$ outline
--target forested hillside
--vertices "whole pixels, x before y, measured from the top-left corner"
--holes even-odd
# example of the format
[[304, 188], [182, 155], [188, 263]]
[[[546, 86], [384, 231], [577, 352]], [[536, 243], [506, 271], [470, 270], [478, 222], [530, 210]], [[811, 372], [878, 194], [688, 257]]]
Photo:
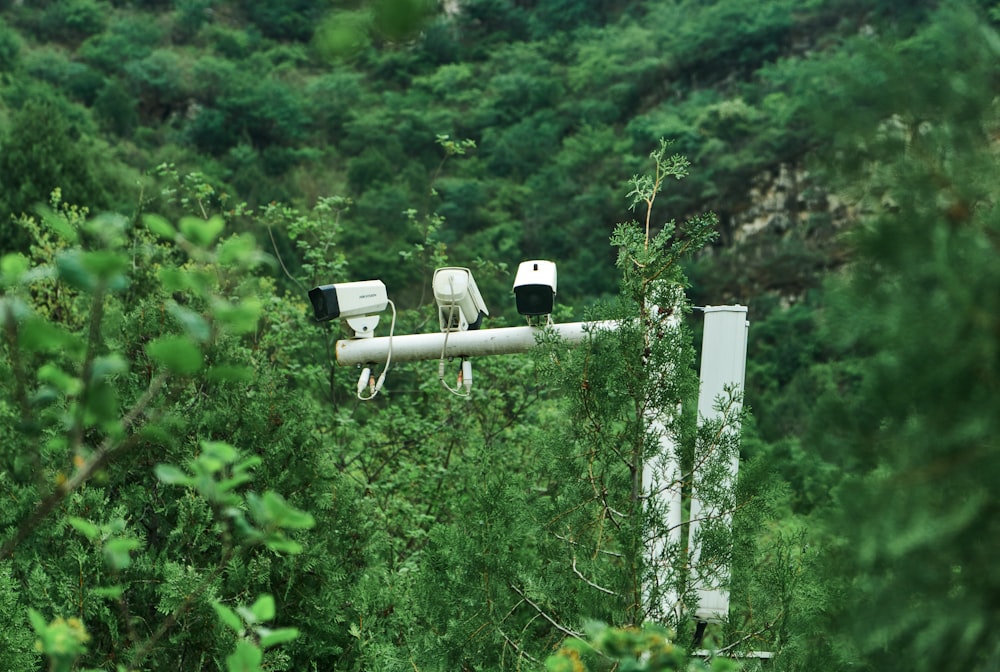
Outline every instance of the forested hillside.
[[[336, 3], [314, 0], [0, 0], [0, 392], [0, 670], [451, 670], [700, 668], [690, 648], [774, 652], [766, 661], [742, 660], [743, 669], [996, 669], [1000, 579], [996, 569], [1000, 326], [998, 243], [1000, 6], [992, 0], [617, 0], [378, 0]], [[470, 266], [489, 308], [488, 328], [519, 323], [510, 288], [518, 261], [536, 258], [558, 263], [557, 321], [613, 317], [636, 328], [594, 334], [578, 349], [548, 338], [533, 356], [477, 359], [471, 397], [450, 395], [437, 380], [437, 363], [393, 365], [376, 400], [358, 401], [357, 372], [334, 364], [339, 327], [314, 322], [305, 290], [319, 284], [380, 277], [389, 291], [397, 335], [437, 329], [429, 278], [439, 265]], [[659, 431], [674, 439], [684, 493], [724, 481], [700, 455], [741, 456], [741, 486], [713, 494], [727, 514], [705, 535], [703, 567], [682, 543], [648, 558], [650, 539], [671, 534], [638, 485]], [[726, 303], [751, 307], [745, 416], [736, 400], [721, 400], [722, 424], [695, 426], [697, 305]], [[690, 617], [700, 572], [731, 565], [731, 617], [698, 640]], [[650, 591], [676, 595], [676, 611], [652, 608]], [[648, 409], [684, 408], [657, 431]], [[648, 309], [673, 304], [681, 321]], [[657, 563], [671, 569], [649, 589]], [[741, 445], [723, 438], [741, 423]]]

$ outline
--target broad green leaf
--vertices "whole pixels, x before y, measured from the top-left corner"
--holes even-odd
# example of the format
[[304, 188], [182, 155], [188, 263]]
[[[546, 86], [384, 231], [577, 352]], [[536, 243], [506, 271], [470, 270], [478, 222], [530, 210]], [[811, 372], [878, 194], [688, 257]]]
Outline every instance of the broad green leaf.
[[92, 540], [97, 538], [101, 532], [99, 526], [85, 519], [77, 517], [70, 517], [66, 520], [73, 528], [82, 534], [87, 538]]
[[88, 268], [84, 261], [82, 250], [74, 249], [59, 255], [56, 259], [56, 266], [58, 278], [73, 288], [83, 291], [93, 291], [99, 284], [97, 275]]
[[168, 311], [178, 322], [191, 337], [198, 341], [203, 343], [209, 340], [211, 333], [211, 329], [209, 324], [201, 314], [180, 305], [174, 301], [169, 301], [166, 305]]
[[291, 555], [295, 555], [300, 554], [303, 550], [303, 545], [280, 534], [271, 534], [266, 536], [263, 540], [264, 545], [269, 549], [277, 553], [283, 553]]
[[213, 306], [213, 313], [216, 319], [227, 331], [237, 334], [247, 333], [256, 330], [262, 311], [262, 302], [257, 297], [248, 297], [235, 304], [220, 301], [216, 301]]
[[108, 250], [85, 251], [73, 249], [57, 255], [56, 267], [59, 278], [74, 288], [85, 291], [91, 291], [101, 285], [113, 290], [122, 290], [129, 284], [124, 273], [128, 265], [128, 258], [120, 252]]
[[20, 253], [11, 253], [3, 256], [0, 260], [0, 278], [4, 286], [11, 286], [17, 284], [30, 267], [30, 261], [27, 257]]
[[95, 357], [92, 364], [91, 373], [91, 379], [94, 381], [99, 381], [111, 376], [128, 372], [128, 364], [124, 358], [118, 354], [112, 354], [110, 355]]
[[161, 482], [168, 485], [180, 484], [181, 485], [189, 485], [193, 482], [191, 476], [186, 473], [177, 466], [168, 464], [157, 464], [154, 469], [154, 473]]
[[142, 546], [138, 539], [118, 537], [107, 541], [104, 546], [104, 551], [107, 559], [112, 568], [116, 570], [125, 569], [131, 565], [131, 552], [137, 550]]
[[179, 268], [172, 266], [165, 266], [157, 269], [157, 275], [165, 290], [171, 292], [180, 291], [184, 291], [192, 288], [192, 275]]
[[130, 220], [121, 214], [113, 212], [103, 212], [83, 223], [81, 228], [87, 233], [97, 237], [108, 247], [121, 248], [126, 240], [125, 233], [130, 227]]
[[79, 337], [66, 330], [61, 326], [35, 315], [31, 315], [23, 321], [18, 330], [19, 344], [24, 350], [34, 352], [64, 352], [77, 353], [83, 345]]
[[81, 260], [87, 269], [97, 277], [109, 283], [112, 288], [117, 288], [124, 280], [124, 271], [128, 268], [129, 259], [121, 252], [110, 250], [97, 250], [84, 252]]
[[242, 461], [234, 466], [233, 469], [234, 473], [239, 473], [251, 470], [251, 469], [255, 468], [263, 463], [263, 459], [259, 456], [254, 455]]
[[163, 217], [155, 214], [147, 214], [143, 216], [143, 222], [150, 231], [160, 237], [169, 240], [175, 240], [177, 233], [176, 229]]
[[51, 363], [46, 363], [39, 368], [37, 376], [39, 381], [47, 383], [64, 394], [70, 396], [79, 394], [83, 388], [83, 384], [80, 379], [65, 372], [55, 364]]
[[219, 243], [217, 250], [217, 261], [224, 266], [235, 265], [245, 267], [250, 266], [260, 261], [263, 257], [257, 248], [257, 243], [251, 234], [243, 234], [230, 237]]
[[261, 668], [262, 656], [262, 651], [249, 641], [244, 640], [239, 642], [234, 652], [226, 658], [227, 672], [259, 672]]
[[289, 529], [311, 529], [315, 523], [313, 516], [292, 506], [278, 493], [272, 491], [268, 491], [263, 494], [261, 501], [269, 522], [279, 527]]
[[225, 466], [233, 463], [238, 457], [238, 451], [232, 446], [225, 442], [204, 440], [200, 442], [201, 452], [198, 458], [198, 461], [210, 466], [210, 470], [214, 471]]
[[225, 493], [231, 491], [252, 480], [252, 475], [245, 473], [239, 473], [241, 474], [236, 474], [231, 478], [219, 480], [217, 486], [219, 493]]
[[259, 628], [258, 633], [261, 647], [265, 649], [273, 646], [291, 641], [295, 639], [299, 636], [299, 630], [295, 628], [281, 628], [273, 630], [266, 628]]
[[168, 335], [154, 340], [147, 344], [146, 349], [150, 358], [167, 368], [170, 372], [182, 375], [188, 375], [193, 374], [200, 370], [203, 364], [203, 357], [199, 348], [188, 338], [180, 336]]
[[44, 635], [48, 628], [48, 623], [41, 614], [41, 613], [34, 609], [29, 607], [28, 612], [29, 620], [37, 635], [41, 636]]
[[275, 601], [272, 595], [268, 594], [263, 594], [250, 606], [250, 610], [258, 622], [265, 622], [274, 618], [276, 614], [276, 608]]
[[208, 247], [222, 231], [225, 225], [224, 220], [219, 216], [214, 216], [207, 220], [189, 216], [181, 218], [179, 223], [179, 227], [182, 234], [191, 242], [201, 247]]
[[221, 622], [235, 632], [239, 633], [244, 628], [241, 620], [235, 612], [224, 605], [217, 601], [213, 601], [212, 605], [218, 616]]

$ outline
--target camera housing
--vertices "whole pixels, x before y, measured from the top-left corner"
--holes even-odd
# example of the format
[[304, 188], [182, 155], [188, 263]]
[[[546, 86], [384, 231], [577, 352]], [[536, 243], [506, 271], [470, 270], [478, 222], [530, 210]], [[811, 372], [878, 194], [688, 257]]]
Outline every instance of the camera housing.
[[436, 269], [433, 278], [433, 292], [438, 307], [439, 323], [442, 332], [474, 330], [481, 326], [483, 318], [489, 314], [470, 269], [462, 267], [445, 267]]
[[556, 264], [550, 261], [542, 260], [531, 260], [520, 263], [515, 278], [513, 288], [518, 313], [528, 317], [551, 315], [554, 305], [554, 299], [557, 289], [557, 277]]
[[313, 288], [308, 293], [317, 321], [326, 321], [340, 317], [354, 333], [355, 338], [372, 337], [379, 320], [379, 314], [389, 305], [385, 284], [380, 280], [363, 281], [329, 284]]

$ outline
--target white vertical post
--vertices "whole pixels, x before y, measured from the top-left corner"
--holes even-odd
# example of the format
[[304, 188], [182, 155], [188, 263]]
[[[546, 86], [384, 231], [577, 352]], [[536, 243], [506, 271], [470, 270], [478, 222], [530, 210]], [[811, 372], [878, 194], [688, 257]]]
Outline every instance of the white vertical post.
[[[748, 323], [746, 306], [709, 306], [704, 309], [705, 315], [700, 377], [701, 382], [698, 405], [699, 425], [707, 420], [719, 419], [720, 414], [716, 407], [717, 400], [726, 394], [726, 389], [731, 387], [741, 399], [744, 388]], [[729, 567], [721, 567], [710, 577], [701, 576], [697, 586], [698, 606], [694, 616], [700, 621], [717, 622], [727, 618], [729, 609]], [[703, 520], [721, 518], [727, 522], [731, 522], [731, 512], [717, 510], [699, 501], [696, 481], [691, 503], [690, 522], [691, 567], [698, 567], [701, 549], [696, 540]], [[739, 457], [738, 453], [729, 456], [725, 487], [731, 490], [735, 487], [738, 473]], [[727, 431], [738, 434], [741, 426], [737, 423], [727, 427]], [[696, 464], [713, 456], [695, 455]], [[738, 414], [741, 403], [730, 410]]]
[[[673, 408], [652, 408], [647, 410], [649, 432], [658, 436], [658, 445], [657, 457], [642, 464], [642, 491], [649, 505], [656, 510], [665, 512], [665, 537], [653, 536], [649, 544], [648, 557], [654, 576], [654, 587], [647, 586], [644, 598], [652, 615], [669, 623], [678, 621], [682, 614], [682, 605], [679, 594], [673, 585], [678, 568], [671, 566], [671, 555], [667, 552], [669, 548], [678, 548], [682, 540], [681, 533], [683, 526], [683, 494], [681, 466], [674, 437], [669, 433], [668, 426], [682, 412], [679, 404]], [[680, 325], [679, 310], [675, 310], [665, 321], [667, 329], [676, 330]], [[653, 588], [658, 588], [659, 604], [651, 604]]]

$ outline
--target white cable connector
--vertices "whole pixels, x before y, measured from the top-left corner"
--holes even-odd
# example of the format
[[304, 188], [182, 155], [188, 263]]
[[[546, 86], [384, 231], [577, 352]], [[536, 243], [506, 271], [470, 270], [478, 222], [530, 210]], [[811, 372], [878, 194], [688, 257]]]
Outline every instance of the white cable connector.
[[368, 387], [371, 379], [371, 369], [367, 366], [363, 368], [357, 384], [357, 395], [360, 397], [364, 389]]
[[470, 360], [462, 359], [461, 369], [458, 380], [459, 385], [464, 387], [465, 391], [465, 396], [471, 395], [471, 391], [473, 379], [472, 372], [472, 365]]

